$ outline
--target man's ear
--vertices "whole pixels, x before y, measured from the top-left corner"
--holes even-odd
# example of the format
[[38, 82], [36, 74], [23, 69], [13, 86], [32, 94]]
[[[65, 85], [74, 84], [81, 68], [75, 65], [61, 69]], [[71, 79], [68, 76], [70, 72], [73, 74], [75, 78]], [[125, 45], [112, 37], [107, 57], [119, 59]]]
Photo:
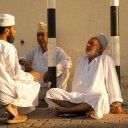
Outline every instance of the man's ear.
[[9, 28], [5, 28], [4, 33], [4, 34], [9, 35]]
[[100, 54], [102, 54], [104, 50], [101, 44], [100, 46], [100, 50], [99, 48]]

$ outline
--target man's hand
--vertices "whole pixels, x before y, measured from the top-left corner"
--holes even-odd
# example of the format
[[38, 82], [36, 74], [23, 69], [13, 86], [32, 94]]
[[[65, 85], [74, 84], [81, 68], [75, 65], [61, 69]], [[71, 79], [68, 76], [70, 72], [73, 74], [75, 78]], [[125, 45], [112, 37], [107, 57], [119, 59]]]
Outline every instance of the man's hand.
[[48, 72], [49, 71], [45, 72], [43, 78], [44, 82], [46, 82], [46, 84], [49, 80]]
[[20, 58], [19, 61], [19, 62], [22, 66], [23, 64], [25, 68], [25, 72], [29, 72], [32, 71], [32, 67], [28, 60], [24, 58]]
[[40, 74], [40, 73], [34, 71], [30, 71], [32, 72], [28, 72], [32, 75], [33, 75], [34, 79], [34, 81], [39, 82]]

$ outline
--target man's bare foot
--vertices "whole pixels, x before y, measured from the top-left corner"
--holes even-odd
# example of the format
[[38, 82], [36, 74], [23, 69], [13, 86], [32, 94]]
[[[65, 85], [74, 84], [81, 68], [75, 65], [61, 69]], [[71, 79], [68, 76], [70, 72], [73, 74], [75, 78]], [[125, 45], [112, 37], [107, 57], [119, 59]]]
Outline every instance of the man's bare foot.
[[14, 117], [18, 115], [17, 106], [13, 105], [14, 104], [10, 104], [5, 107], [5, 111], [9, 113], [10, 115], [14, 116]]
[[91, 115], [94, 115], [94, 111], [87, 111], [89, 112], [85, 112], [86, 117], [91, 117]]
[[128, 114], [128, 112], [121, 106], [115, 106], [112, 108], [112, 112], [110, 113], [117, 114]]
[[6, 112], [9, 113], [10, 117], [9, 118], [6, 122], [7, 123], [18, 123], [25, 122], [27, 120], [27, 116], [26, 115], [22, 115], [18, 113], [17, 106], [13, 105], [14, 104], [10, 104], [6, 106], [5, 109]]
[[5, 122], [11, 124], [14, 123], [18, 123], [25, 122], [27, 120], [27, 116], [25, 115], [20, 115], [20, 114], [14, 117], [15, 118], [9, 119]]

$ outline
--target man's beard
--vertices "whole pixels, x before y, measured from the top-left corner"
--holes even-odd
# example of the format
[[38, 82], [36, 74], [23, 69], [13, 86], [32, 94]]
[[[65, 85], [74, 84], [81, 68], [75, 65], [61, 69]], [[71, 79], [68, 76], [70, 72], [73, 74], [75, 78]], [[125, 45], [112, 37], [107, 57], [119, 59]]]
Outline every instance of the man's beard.
[[9, 43], [13, 43], [14, 41], [14, 37], [11, 33], [7, 38], [7, 40]]
[[47, 49], [47, 44], [43, 41], [38, 41], [39, 46], [40, 46], [44, 53]]

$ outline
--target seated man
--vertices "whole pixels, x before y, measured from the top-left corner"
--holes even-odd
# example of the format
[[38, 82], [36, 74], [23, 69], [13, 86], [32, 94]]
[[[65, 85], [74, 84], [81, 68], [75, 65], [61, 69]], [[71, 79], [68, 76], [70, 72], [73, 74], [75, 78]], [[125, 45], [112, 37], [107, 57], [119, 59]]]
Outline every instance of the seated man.
[[[39, 46], [31, 51], [27, 53], [26, 52], [25, 58], [27, 59], [22, 58], [21, 60], [20, 58], [20, 64], [23, 64], [25, 69], [25, 71], [29, 72], [30, 71], [36, 71], [40, 73], [40, 83], [42, 87], [45, 87], [48, 81], [48, 38], [47, 25], [41, 22], [38, 24], [37, 41]], [[67, 82], [69, 77], [69, 69], [71, 68], [72, 64], [70, 57], [66, 54], [62, 48], [58, 47], [56, 49], [56, 59], [57, 77], [57, 87], [61, 88], [62, 89], [66, 90], [67, 86]], [[42, 92], [39, 92], [43, 94], [43, 88], [42, 90], [41, 88]]]
[[39, 83], [34, 81], [34, 78], [33, 76], [36, 75], [37, 78], [35, 80], [38, 80], [38, 75], [39, 74], [34, 74], [34, 72], [30, 72], [34, 75], [32, 75], [29, 73], [27, 73], [22, 70], [18, 60], [16, 48], [10, 43], [13, 43], [16, 33], [15, 19], [14, 16], [7, 14], [0, 14], [0, 104], [4, 106], [5, 107], [5, 111], [9, 114], [11, 118], [8, 121], [7, 119], [7, 123], [16, 123], [23, 122], [27, 120], [27, 116], [25, 115], [21, 115], [18, 110], [18, 108], [24, 108], [24, 110], [27, 108], [32, 107], [35, 105], [34, 102], [39, 93], [40, 85]]
[[116, 72], [114, 63], [111, 57], [108, 55], [103, 54], [103, 52], [107, 46], [108, 43], [106, 37], [102, 34], [98, 35], [98, 36], [91, 38], [88, 42], [86, 46], [86, 56], [81, 56], [78, 60], [76, 66], [76, 68], [74, 78], [72, 84], [72, 91], [70, 92], [57, 88], [53, 88], [49, 90], [46, 94], [46, 101], [49, 105], [51, 107], [55, 107], [55, 111], [57, 115], [64, 113], [83, 112], [85, 112], [85, 114], [90, 113], [90, 116], [94, 118], [99, 119], [103, 117], [103, 114], [105, 114], [109, 113], [110, 109], [110, 104], [113, 104], [113, 113], [125, 113], [121, 106], [121, 103], [123, 100], [121, 96], [120, 88]]

